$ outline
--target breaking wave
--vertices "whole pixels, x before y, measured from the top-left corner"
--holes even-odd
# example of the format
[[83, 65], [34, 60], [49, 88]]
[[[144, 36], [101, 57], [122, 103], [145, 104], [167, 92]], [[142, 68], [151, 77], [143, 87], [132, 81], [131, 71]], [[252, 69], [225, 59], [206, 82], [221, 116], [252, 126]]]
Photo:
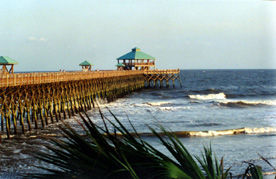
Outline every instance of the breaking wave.
[[[205, 137], [220, 136], [229, 135], [248, 134], [256, 134], [275, 133], [276, 131], [276, 127], [270, 127], [252, 128], [246, 128], [247, 127], [243, 128], [236, 129], [218, 130], [200, 131], [176, 131], [172, 133], [178, 137]], [[156, 136], [152, 133], [148, 133], [147, 132], [143, 133], [137, 133], [141, 136], [149, 137], [152, 136]], [[157, 133], [161, 136], [165, 136], [165, 133], [163, 132], [159, 132]], [[117, 135], [120, 135], [120, 133], [117, 133]], [[133, 135], [136, 135], [134, 132]]]
[[159, 107], [158, 109], [162, 111], [172, 111], [185, 110], [189, 110], [193, 107], [189, 106], [184, 107], [180, 106], [182, 107]]
[[265, 106], [274, 106], [276, 105], [276, 101], [274, 100], [269, 100], [265, 101], [221, 101], [217, 103], [220, 106], [233, 107], [240, 108], [244, 107]]
[[147, 102], [149, 103], [144, 103], [144, 104], [152, 106], [160, 106], [172, 103], [170, 102]]
[[213, 130], [206, 131], [202, 131], [198, 132], [194, 131], [189, 133], [190, 136], [195, 136], [204, 137], [225, 135], [229, 135], [246, 134], [260, 134], [276, 132], [276, 127], [266, 127], [262, 128], [243, 128], [237, 129], [223, 130], [211, 131]]
[[192, 99], [204, 100], [217, 99], [226, 99], [226, 95], [223, 93], [217, 93], [219, 94], [214, 94], [200, 95], [188, 95], [189, 98]]

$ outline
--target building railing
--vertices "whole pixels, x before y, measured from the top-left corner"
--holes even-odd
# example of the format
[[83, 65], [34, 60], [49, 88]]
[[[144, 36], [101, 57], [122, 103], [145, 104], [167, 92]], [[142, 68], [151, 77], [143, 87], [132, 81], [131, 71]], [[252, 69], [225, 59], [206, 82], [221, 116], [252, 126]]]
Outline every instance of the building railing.
[[146, 63], [138, 62], [126, 62], [128, 63], [123, 63], [124, 65], [129, 66], [141, 66], [145, 65], [143, 66], [151, 65], [155, 65], [155, 63], [153, 62], [148, 62], [150, 63], [144, 62]]
[[161, 69], [156, 70], [158, 69], [154, 70], [146, 70], [145, 69], [144, 74], [179, 74], [180, 73], [180, 69], [167, 69], [169, 70], [163, 69], [165, 70]]
[[16, 86], [34, 84], [49, 83], [67, 81], [82, 80], [89, 79], [102, 78], [115, 77], [133, 75], [140, 75], [144, 74], [144, 71], [140, 70], [136, 70], [120, 71], [115, 70], [111, 71], [96, 71], [84, 72], [80, 71], [74, 72], [58, 72], [28, 73], [2, 74], [0, 77], [0, 87]]

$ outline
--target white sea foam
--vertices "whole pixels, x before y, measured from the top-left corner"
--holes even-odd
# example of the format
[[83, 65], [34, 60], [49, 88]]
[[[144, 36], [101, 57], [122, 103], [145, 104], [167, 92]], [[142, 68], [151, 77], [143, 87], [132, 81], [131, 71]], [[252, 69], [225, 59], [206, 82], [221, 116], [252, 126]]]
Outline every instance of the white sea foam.
[[147, 102], [149, 103], [144, 103], [151, 106], [159, 106], [167, 104], [170, 104], [172, 102]]
[[193, 132], [189, 134], [192, 136], [196, 136], [205, 137], [213, 136], [224, 135], [233, 135], [233, 132], [229, 131], [219, 131], [221, 132], [215, 131], [201, 131], [197, 132]]
[[219, 101], [220, 104], [227, 105], [243, 105], [247, 106], [245, 105], [249, 106], [264, 105], [269, 105], [273, 106], [276, 105], [276, 100], [269, 100], [255, 101], [239, 100], [230, 100], [226, 101]]
[[206, 100], [215, 99], [226, 99], [226, 95], [223, 93], [217, 93], [219, 94], [214, 94], [200, 95], [188, 95], [190, 99]]
[[105, 107], [109, 105], [109, 104], [106, 99], [102, 99], [96, 98], [96, 106], [101, 107]]
[[133, 104], [134, 107], [144, 107], [149, 105], [145, 103], [140, 104], [142, 103], [136, 103], [138, 104]]
[[263, 127], [261, 128], [243, 128], [237, 129], [221, 130], [213, 131], [215, 130], [203, 131], [194, 131], [188, 132], [190, 136], [206, 137], [213, 136], [228, 135], [245, 134], [258, 134], [271, 133], [275, 133], [276, 131], [276, 127]]
[[29, 155], [20, 153], [19, 156], [20, 159], [26, 159], [30, 157]]
[[171, 111], [184, 110], [191, 109], [191, 107], [189, 106], [185, 106], [187, 107], [159, 107], [159, 110], [164, 111]]
[[140, 103], [133, 104], [133, 106], [137, 107], [141, 107], [156, 106], [160, 106], [172, 103], [170, 102], [148, 102], [146, 103], [142, 103], [138, 104]]
[[21, 151], [21, 149], [15, 149], [13, 152], [13, 153], [17, 154], [15, 153], [20, 153]]
[[[257, 134], [272, 133], [276, 133], [276, 127], [263, 127], [259, 128], [242, 128], [236, 129], [218, 130], [200, 131], [177, 131], [173, 132], [176, 136], [181, 137], [192, 137], [190, 136], [199, 137], [205, 137], [220, 136], [229, 135], [248, 134]], [[142, 137], [143, 135], [147, 136], [152, 136], [155, 134], [151, 133], [147, 133], [147, 132], [145, 133], [139, 133]], [[164, 133], [163, 132], [159, 132], [159, 135], [164, 135]]]
[[265, 133], [276, 132], [276, 127], [265, 127], [261, 128], [245, 128], [245, 133], [248, 134], [256, 134]]

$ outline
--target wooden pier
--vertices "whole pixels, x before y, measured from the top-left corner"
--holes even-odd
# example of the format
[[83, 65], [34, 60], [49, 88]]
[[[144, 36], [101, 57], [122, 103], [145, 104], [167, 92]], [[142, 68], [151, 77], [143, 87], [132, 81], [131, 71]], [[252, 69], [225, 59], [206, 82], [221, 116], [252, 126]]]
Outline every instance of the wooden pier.
[[5, 136], [9, 138], [13, 135], [20, 134], [24, 134], [29, 131], [43, 127], [51, 123], [59, 122], [59, 120], [69, 118], [79, 112], [89, 110], [95, 106], [95, 98], [104, 98], [110, 101], [133, 91], [141, 89], [145, 87], [158, 86], [168, 86], [170, 79], [175, 86], [174, 80], [179, 80], [181, 85], [179, 74], [179, 70], [118, 70], [113, 71], [96, 71], [60, 72], [38, 73], [15, 73], [13, 74], [7, 73], [0, 75], [0, 114], [1, 118], [0, 141], [1, 143], [1, 136]]
[[175, 86], [175, 81], [177, 81], [178, 79], [180, 87], [182, 87], [180, 75], [180, 70], [178, 69], [175, 70], [146, 70], [144, 71], [145, 85], [147, 87], [160, 87], [160, 88], [164, 86], [169, 87], [169, 82], [172, 81], [173, 85], [174, 88]]

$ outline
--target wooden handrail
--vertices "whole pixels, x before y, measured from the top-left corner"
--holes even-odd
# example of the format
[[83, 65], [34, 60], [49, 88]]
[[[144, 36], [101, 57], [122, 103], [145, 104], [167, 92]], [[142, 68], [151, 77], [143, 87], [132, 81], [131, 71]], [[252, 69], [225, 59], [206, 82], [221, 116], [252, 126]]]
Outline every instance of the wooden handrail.
[[180, 69], [157, 69], [159, 70], [155, 69], [157, 70], [146, 70], [145, 69], [144, 74], [179, 74], [180, 73]]
[[181, 70], [178, 69], [174, 70], [126, 70], [118, 71], [120, 70], [93, 71], [89, 71], [85, 72], [81, 71], [73, 72], [44, 72], [28, 73], [2, 74], [0, 77], [0, 87], [16, 86], [23, 85], [36, 84], [45, 83], [49, 83], [65, 81], [84, 80], [88, 79], [103, 78], [115, 77], [124, 76], [135, 75], [162, 74], [176, 74], [180, 72], [180, 71]]
[[101, 78], [116, 77], [120, 76], [137, 75], [143, 75], [145, 71], [141, 70], [136, 70], [120, 71], [114, 70], [112, 71], [96, 71], [84, 72], [80, 71], [74, 72], [54, 72], [28, 73], [2, 74], [0, 77], [0, 87], [16, 86], [21, 85], [36, 84], [45, 83], [49, 83], [65, 81], [83, 80], [90, 79]]

